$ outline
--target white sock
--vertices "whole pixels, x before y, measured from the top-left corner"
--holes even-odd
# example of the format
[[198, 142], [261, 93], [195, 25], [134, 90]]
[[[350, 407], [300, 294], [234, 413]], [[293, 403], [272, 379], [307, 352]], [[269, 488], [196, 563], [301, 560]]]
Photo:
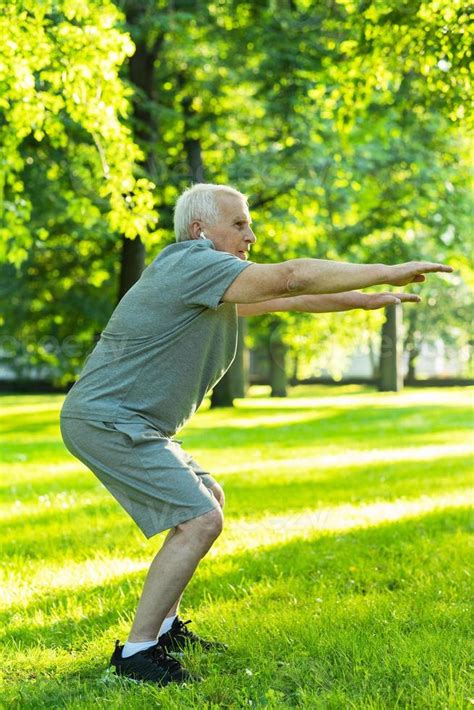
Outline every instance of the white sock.
[[168, 632], [171, 628], [174, 621], [177, 617], [177, 615], [173, 615], [175, 616], [166, 617], [161, 626], [158, 634], [158, 638], [162, 635]]
[[127, 641], [122, 651], [122, 658], [126, 658], [131, 656], [139, 652], [147, 649], [157, 644], [157, 639], [135, 643]]

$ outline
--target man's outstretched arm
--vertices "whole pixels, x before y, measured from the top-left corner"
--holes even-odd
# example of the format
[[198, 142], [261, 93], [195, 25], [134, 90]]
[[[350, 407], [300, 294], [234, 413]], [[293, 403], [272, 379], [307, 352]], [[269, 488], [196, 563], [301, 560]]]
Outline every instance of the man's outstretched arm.
[[428, 262], [412, 262], [391, 266], [380, 264], [356, 264], [310, 259], [297, 259], [275, 264], [265, 265], [254, 263], [240, 273], [223, 295], [222, 301], [240, 304], [256, 303], [283, 297], [306, 295], [334, 294], [371, 286], [385, 284], [393, 286], [401, 286], [425, 281], [425, 274], [439, 272], [448, 273], [454, 271], [450, 266]]
[[420, 297], [414, 294], [396, 293], [364, 293], [357, 291], [351, 291], [334, 294], [314, 295], [306, 295], [273, 299], [257, 303], [237, 304], [238, 315], [245, 317], [261, 315], [268, 313], [293, 311], [314, 313], [339, 312], [356, 309], [373, 310], [393, 304], [404, 302], [420, 302]]

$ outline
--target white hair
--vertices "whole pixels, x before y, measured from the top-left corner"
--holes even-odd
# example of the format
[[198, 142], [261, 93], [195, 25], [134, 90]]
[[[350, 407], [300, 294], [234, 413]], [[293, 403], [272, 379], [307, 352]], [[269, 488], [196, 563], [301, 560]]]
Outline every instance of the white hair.
[[207, 222], [211, 226], [219, 221], [219, 205], [216, 199], [216, 193], [220, 192], [232, 194], [241, 198], [247, 203], [247, 197], [233, 187], [221, 184], [203, 183], [198, 183], [187, 189], [179, 196], [174, 208], [174, 225], [175, 237], [177, 242], [190, 240], [191, 236], [189, 228], [192, 222], [196, 220]]

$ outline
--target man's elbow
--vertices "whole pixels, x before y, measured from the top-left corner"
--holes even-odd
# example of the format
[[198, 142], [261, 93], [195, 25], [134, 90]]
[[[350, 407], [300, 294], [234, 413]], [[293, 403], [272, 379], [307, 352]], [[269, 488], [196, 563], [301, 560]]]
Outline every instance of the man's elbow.
[[285, 296], [295, 296], [304, 294], [304, 289], [301, 277], [301, 271], [299, 261], [300, 260], [295, 259], [284, 262], [286, 267]]

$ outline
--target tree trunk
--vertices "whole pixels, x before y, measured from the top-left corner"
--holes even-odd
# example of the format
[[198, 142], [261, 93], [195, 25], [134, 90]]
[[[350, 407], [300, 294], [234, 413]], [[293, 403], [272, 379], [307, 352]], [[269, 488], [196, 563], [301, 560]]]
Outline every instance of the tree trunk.
[[198, 183], [205, 182], [205, 174], [201, 146], [199, 138], [193, 138], [189, 137], [194, 116], [196, 112], [192, 108], [192, 99], [189, 97], [184, 97], [182, 101], [182, 105], [184, 117], [184, 147], [186, 154], [187, 163], [189, 167], [191, 180], [194, 183]]
[[401, 322], [402, 316], [402, 306], [391, 305], [386, 307], [386, 319], [382, 327], [382, 337], [380, 357], [380, 370], [379, 391], [400, 391], [403, 387], [402, 358]]
[[408, 366], [406, 378], [405, 382], [409, 385], [412, 385], [416, 383], [416, 360], [419, 354], [419, 350], [413, 348], [409, 351], [408, 362]]
[[410, 309], [408, 320], [409, 324], [404, 346], [406, 351], [408, 352], [408, 367], [406, 379], [406, 384], [414, 384], [416, 381], [416, 360], [421, 351], [417, 345], [417, 337], [416, 333], [417, 319], [417, 314], [416, 309]]
[[248, 358], [246, 352], [244, 338], [245, 340], [246, 323], [244, 318], [239, 318], [239, 331], [236, 356], [231, 366], [224, 376], [213, 389], [211, 396], [211, 408], [224, 407], [232, 407], [234, 398], [246, 396], [248, 377]]
[[[139, 17], [143, 10], [136, 7], [132, 2], [124, 7], [129, 27], [136, 46], [136, 53], [130, 58], [129, 69], [129, 77], [131, 82], [137, 89], [132, 100], [134, 137], [146, 156], [142, 167], [148, 175], [152, 177], [153, 157], [153, 145], [156, 139], [157, 129], [154, 119], [150, 110], [154, 97], [154, 66], [165, 35], [159, 35], [152, 46], [148, 46], [145, 38], [135, 31], [138, 24]], [[119, 301], [128, 290], [140, 277], [145, 265], [145, 247], [139, 236], [132, 240], [123, 236], [122, 241], [121, 263], [118, 298]]]
[[288, 383], [286, 371], [287, 347], [278, 334], [278, 327], [273, 330], [269, 343], [270, 378], [271, 392], [271, 397], [287, 397], [287, 385]]
[[144, 268], [145, 258], [145, 248], [143, 243], [139, 237], [133, 240], [123, 237], [122, 242], [121, 267], [119, 279], [119, 285], [118, 302], [134, 284], [139, 278]]
[[294, 353], [292, 365], [292, 376], [291, 374], [290, 382], [291, 386], [295, 386], [299, 383], [298, 382], [299, 358], [298, 353]]

